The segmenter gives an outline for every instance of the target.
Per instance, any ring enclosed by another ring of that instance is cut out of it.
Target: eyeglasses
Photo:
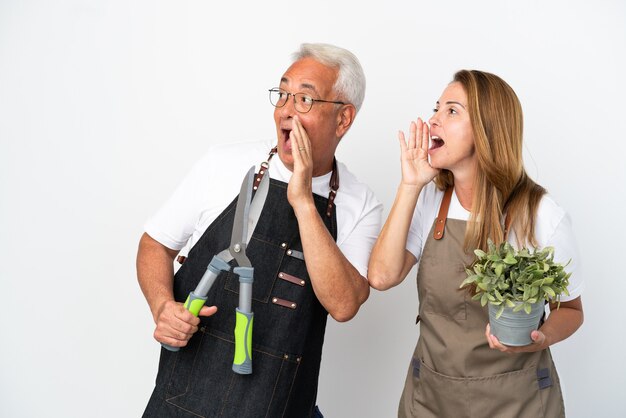
[[[301,93],[290,93],[278,88],[273,88],[269,90],[269,98],[272,105],[278,108],[285,106],[290,96],[293,96],[295,110],[300,113],[306,113],[310,111],[314,103],[317,102],[339,104],[343,105],[347,103],[340,101],[331,101],[318,99],[314,99],[308,95]]]

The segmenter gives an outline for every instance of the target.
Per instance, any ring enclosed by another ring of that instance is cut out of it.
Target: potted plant
[[[560,302],[561,294],[569,295],[567,288],[571,274],[565,271],[566,265],[554,262],[554,247],[548,247],[531,251],[526,248],[517,251],[508,241],[496,246],[492,241],[488,239],[488,251],[474,250],[477,259],[466,269],[467,277],[459,287],[471,286],[474,291],[473,300],[479,300],[482,306],[489,304],[489,313],[491,332],[504,344],[512,346],[526,345],[531,343],[530,333],[537,328],[544,312],[545,302]]]

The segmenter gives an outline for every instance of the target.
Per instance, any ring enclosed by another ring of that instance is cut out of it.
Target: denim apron
[[[398,417],[441,418],[514,417],[551,418],[564,417],[564,408],[559,380],[549,349],[531,353],[506,354],[490,348],[484,335],[485,327],[489,320],[487,307],[482,307],[479,301],[473,301],[468,290],[458,288],[466,276],[464,268],[473,262],[474,255],[463,250],[466,225],[465,221],[446,218],[452,189],[449,189],[426,242],[420,262],[417,278],[419,305],[420,334],[408,372],[399,407]]]
[[[215,417],[266,418],[287,417],[299,418],[321,416],[315,405],[322,349],[327,318],[327,313],[314,294],[307,271],[296,217],[288,201],[286,183],[270,179],[269,191],[258,223],[248,244],[246,252],[254,268],[252,307],[254,314],[252,349],[253,372],[249,376],[233,373],[235,309],[238,305],[239,277],[231,271],[220,273],[208,295],[206,306],[216,305],[219,309],[215,315],[201,318],[199,330],[179,352],[162,349],[155,389],[143,417]],[[174,294],[177,301],[183,302],[197,284],[213,256],[229,246],[237,199],[235,199],[207,229],[192,249],[174,279]],[[337,235],[336,214],[331,207],[339,180],[329,199],[314,194],[315,205],[334,240]]]

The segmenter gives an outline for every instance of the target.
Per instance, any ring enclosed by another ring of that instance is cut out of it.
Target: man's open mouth
[[[291,129],[281,129],[282,137],[283,135],[283,139],[286,143],[289,139],[289,137],[291,130]]]

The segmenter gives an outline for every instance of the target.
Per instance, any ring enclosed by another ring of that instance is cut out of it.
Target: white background
[[[274,126],[266,89],[275,86],[300,42],[328,42],[351,49],[361,60],[369,83],[364,106],[338,151],[338,157],[372,187],[388,211],[399,179],[399,152],[395,133],[419,115],[426,117],[456,69],[473,68],[494,72],[513,85],[525,110],[525,156],[528,173],[548,189],[573,218],[585,269],[585,324],[577,334],[552,349],[562,380],[568,417],[624,417],[626,314],[620,297],[626,293],[623,247],[626,169],[624,162],[626,3],[619,1],[449,1],[445,2],[281,1],[229,1],[79,0],[35,1],[0,0],[0,391],[0,417],[138,417],[152,392],[160,346],[152,339],[153,323],[135,277],[134,257],[144,222],[163,202],[211,143],[274,137]],[[327,417],[393,418],[416,337],[417,298],[413,274],[399,287],[383,293],[374,291],[355,319],[345,325],[329,321],[317,402]]]

